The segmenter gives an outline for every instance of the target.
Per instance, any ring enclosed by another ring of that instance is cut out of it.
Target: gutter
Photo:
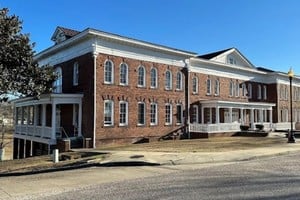
[[[94,111],[93,128],[93,148],[96,148],[96,128],[97,128],[96,124],[97,120],[96,121],[97,117],[97,112],[96,114],[97,108],[97,95],[96,91],[97,91],[96,87],[97,79],[96,73],[97,67],[97,53],[96,51],[97,41],[95,38],[95,41],[93,45],[93,51],[94,67],[94,100],[93,105],[94,103],[94,108],[93,113]]]

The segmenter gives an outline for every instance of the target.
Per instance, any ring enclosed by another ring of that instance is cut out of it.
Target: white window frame
[[[252,84],[250,83],[248,83],[248,98],[251,99],[252,97]]]
[[[158,108],[157,103],[150,103],[150,125],[153,126],[158,124]]]
[[[56,67],[58,68],[55,68],[54,72],[57,76],[57,78],[53,83],[53,93],[62,93],[62,85],[63,81],[62,72],[62,68],[60,67]]]
[[[137,125],[140,126],[144,126],[146,123],[146,106],[145,102],[138,102],[138,107],[137,111],[138,109],[137,116],[138,114],[137,118],[138,122],[137,120]],[[140,105],[143,105],[143,113],[140,113]],[[140,123],[140,119],[143,119],[143,123]],[[141,117],[143,118],[140,118]]]
[[[168,103],[166,103],[165,106],[165,125],[172,125],[172,104]]]
[[[193,94],[197,94],[198,92],[198,77],[193,77],[192,80],[192,90]]]
[[[217,78],[215,81],[214,90],[214,94],[215,96],[219,96],[220,94],[220,82]]]
[[[182,90],[183,88],[183,82],[182,77],[183,77],[181,72],[177,72],[176,77],[176,90]]]
[[[120,66],[120,78],[119,82],[120,80],[120,85],[128,85],[128,65],[125,63],[121,63]],[[125,74],[123,70],[125,69]]]
[[[114,124],[114,102],[111,100],[104,100],[104,110],[103,108],[104,114],[103,116],[104,126],[113,126]],[[110,112],[111,112],[108,117],[112,118],[110,120],[106,120],[107,111],[109,110],[106,110],[110,108],[106,107],[109,105],[109,103],[111,108]]]
[[[211,95],[211,80],[209,77],[206,82],[206,93],[207,95]]]
[[[235,91],[234,87],[234,83],[231,79],[229,86],[229,96],[233,97],[234,95],[234,89]]]
[[[73,86],[77,86],[79,82],[79,66],[78,62],[75,62],[73,66]]]
[[[199,116],[198,105],[192,105],[191,118],[191,123],[199,123]]]
[[[126,101],[120,101],[119,104],[119,126],[127,126],[128,124],[128,102]],[[125,105],[125,114],[124,111],[122,109],[122,105]],[[123,123],[123,119],[125,120]],[[125,118],[122,117],[124,116]],[[122,123],[121,121],[122,119]]]
[[[238,97],[239,97],[239,83],[237,80],[235,83],[235,96]]]
[[[165,74],[165,89],[168,90],[172,90],[172,74],[170,70],[167,70]]]
[[[263,99],[266,100],[267,100],[267,86],[265,85],[263,85]]]
[[[106,60],[104,64],[104,83],[107,84],[113,84],[114,82],[114,63],[110,60]],[[107,68],[109,67],[110,69]],[[111,65],[108,65],[109,64]]]
[[[242,83],[242,96],[245,97],[247,96],[247,92],[246,85],[245,83]]]
[[[152,67],[150,71],[150,88],[156,88],[158,87],[157,76],[157,69],[154,67]]]
[[[257,91],[258,89],[257,94],[257,99],[261,99],[262,97],[261,89],[262,90],[260,83],[257,87]]]
[[[137,80],[138,84],[138,87],[145,87],[146,85],[146,74],[145,67],[141,65],[140,65],[137,72],[138,72],[138,82]]]

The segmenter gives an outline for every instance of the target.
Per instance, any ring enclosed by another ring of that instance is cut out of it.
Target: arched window
[[[142,66],[141,65],[138,69],[138,86],[141,87],[145,87],[145,68]]]
[[[250,82],[248,85],[248,96],[251,100],[252,96],[252,85]]]
[[[198,78],[197,77],[193,77],[192,82],[192,91],[194,94],[198,93]]]
[[[104,83],[108,84],[112,84],[114,80],[113,78],[114,74],[114,69],[113,62],[109,60],[107,60],[104,65]]]
[[[123,63],[121,63],[120,68],[120,85],[128,85],[128,68],[127,64]]]
[[[104,126],[113,126],[114,124],[114,102],[111,100],[105,100],[104,103]]]
[[[182,90],[183,86],[182,81],[182,73],[181,72],[177,72],[176,79],[176,90]]]
[[[242,83],[242,95],[244,98],[247,94],[246,85],[245,83]]]
[[[171,90],[172,88],[172,74],[168,69],[165,74],[165,89],[167,90]]]
[[[75,62],[73,66],[73,85],[76,86],[78,85],[79,81],[79,66],[78,62]]]
[[[206,82],[207,86],[207,95],[211,95],[211,80],[209,77]]]
[[[53,83],[53,93],[62,93],[62,71],[61,67],[57,67],[54,72],[57,76],[57,78]]]
[[[234,84],[232,80],[230,81],[229,90],[229,94],[230,96],[234,96]]]
[[[150,87],[153,88],[157,88],[157,84],[158,86],[157,81],[157,69],[153,67],[152,69],[151,67],[150,76]]]
[[[261,85],[258,85],[257,90],[258,90],[257,93],[257,99],[261,99],[262,95],[261,89]]]
[[[219,96],[220,92],[220,82],[217,78],[215,81],[215,83],[214,87],[215,87],[214,91],[216,96]]]

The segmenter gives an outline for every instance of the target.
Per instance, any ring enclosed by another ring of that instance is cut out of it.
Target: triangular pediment
[[[229,48],[231,49],[227,49],[216,52],[211,53],[199,56],[197,57],[207,59],[209,60],[218,62],[230,65],[232,65],[249,68],[255,68],[255,66],[244,56],[235,48]]]

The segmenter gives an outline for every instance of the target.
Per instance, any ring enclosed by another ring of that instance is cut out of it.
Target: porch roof
[[[12,102],[13,103],[15,107],[29,106],[33,105],[46,104],[77,104],[81,103],[83,95],[84,94],[65,94],[59,93],[61,94],[54,93],[50,93],[52,94],[48,94],[40,95],[42,96],[38,99],[34,97],[29,97],[17,99]]]
[[[235,108],[252,109],[250,108],[257,109],[267,109],[271,110],[273,106],[277,105],[275,103],[257,102],[238,102],[232,101],[214,100],[201,100],[199,101],[202,105],[202,107],[210,107]]]

